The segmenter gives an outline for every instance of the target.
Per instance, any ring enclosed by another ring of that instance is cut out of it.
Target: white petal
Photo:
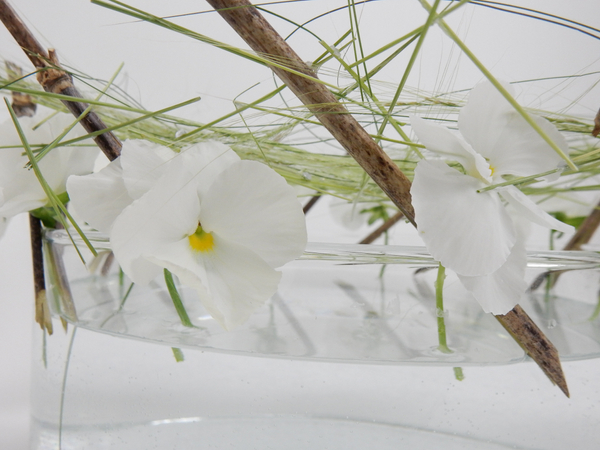
[[[489,159],[493,149],[500,138],[502,132],[509,120],[509,113],[514,112],[513,108],[490,82],[486,80],[476,85],[469,94],[468,102],[461,110],[458,122],[460,132],[476,152]],[[508,83],[501,83],[512,95],[514,90]]]
[[[458,275],[461,282],[473,295],[486,313],[491,313],[495,315],[503,315],[512,310],[519,301],[527,288],[527,284],[524,279],[526,264],[526,253],[523,241],[519,239],[513,248],[509,257],[505,264],[492,274],[478,277],[471,277]]]
[[[0,127],[1,146],[15,146],[15,148],[6,148],[0,149],[0,186],[2,190],[2,201],[0,205],[0,216],[9,217],[43,206],[46,202],[46,196],[37,179],[34,172],[24,168],[28,160],[23,150],[21,141],[12,120],[6,120]],[[31,129],[38,123],[31,118],[25,117],[18,120],[28,140],[31,145],[48,143],[52,140],[49,131],[49,127],[40,127],[35,131]]]
[[[166,171],[168,161],[177,155],[176,153],[168,148],[151,142],[140,140],[128,140],[123,143],[122,153],[120,158],[123,171],[123,179],[130,196],[134,199],[139,198],[151,188]]]
[[[530,221],[544,227],[561,231],[567,233],[573,232],[574,228],[570,225],[564,223],[551,216],[518,189],[517,187],[511,186],[500,191],[500,195],[516,210],[518,214]]]
[[[446,267],[462,275],[473,276],[486,275],[492,273],[505,263],[516,240],[516,234],[512,221],[496,193],[477,193],[476,190],[484,186],[482,182],[456,171],[440,161],[423,161],[418,162],[415,172],[415,176],[411,191],[418,230],[432,256]]]
[[[176,246],[164,247],[157,250],[152,259],[178,276],[181,282],[198,290],[203,304],[210,313],[225,329],[229,330],[243,323],[276,292],[281,274],[270,267],[257,255],[248,249],[215,236],[213,251],[196,253],[190,250],[189,243],[185,249],[187,238]]]
[[[301,206],[292,187],[288,185],[284,178],[265,165],[254,161],[239,161],[223,171],[207,193],[201,204],[200,218],[203,228],[207,231],[211,231],[229,242],[233,242],[251,249],[273,267],[278,267],[301,255],[306,245],[307,237],[305,219]]]
[[[109,233],[115,219],[133,200],[128,193],[122,177],[121,161],[119,157],[97,173],[84,176],[71,176],[67,181],[67,189],[70,199],[70,203],[80,217],[93,227],[102,232]]]
[[[461,140],[449,130],[440,126],[428,123],[426,120],[415,116],[411,116],[411,126],[421,141],[426,147],[430,151],[434,152],[451,160],[455,160],[463,166],[467,174],[485,180],[490,181],[491,171],[488,164],[482,156],[478,154],[467,144]]]
[[[67,178],[71,175],[82,175],[91,173],[96,159],[99,154],[99,148],[90,140],[85,140],[71,147],[63,147],[57,146],[38,162],[38,166],[49,186],[58,194],[65,192]],[[49,143],[60,134],[76,120],[69,114],[58,114],[34,130],[30,130],[25,133],[29,143]],[[81,125],[76,124],[63,139],[64,141],[86,134]]]
[[[0,138],[3,146],[15,146],[15,148],[0,149],[0,185],[3,189],[3,200],[0,206],[0,215],[8,217],[40,207],[47,204],[47,198],[33,170],[26,169],[25,165],[29,161],[23,150],[21,141],[11,120],[0,125]],[[49,186],[58,194],[64,193],[67,176],[73,174],[82,175],[91,171],[98,152],[98,148],[74,147],[57,147],[38,163],[40,169]],[[37,144],[48,144],[72,121],[64,114],[61,114],[34,130],[33,127],[38,124],[39,119],[23,118],[19,120],[29,144],[33,146]],[[66,138],[75,137],[77,133],[71,131]]]
[[[236,153],[227,146],[221,143],[214,141],[207,141],[195,145],[181,152],[177,157],[182,159],[182,163],[194,176],[194,182],[201,200],[211,187],[222,171],[240,160]]]
[[[491,83],[486,81],[479,84],[472,90],[467,103],[461,111],[459,119],[459,130],[475,151],[488,159],[494,170],[494,179],[506,174],[525,176],[556,169],[562,161],[560,157],[508,102]],[[547,120],[537,116],[530,115],[536,122],[566,155],[570,149],[563,135]],[[505,82],[501,84],[513,95],[513,88]]]
[[[177,242],[193,233],[197,228],[200,208],[198,197],[194,184],[190,182],[191,176],[182,165],[182,160],[174,159],[169,165],[167,173],[157,182],[153,188],[126,208],[116,219],[110,234],[112,248],[125,273],[136,283],[146,283],[156,276],[155,266],[143,261],[146,255],[151,255],[154,250],[164,245]]]
[[[519,176],[526,176],[541,173],[555,169],[562,163],[562,159],[542,138],[517,112],[513,111],[508,115],[509,119],[506,125],[501,131],[497,142],[491,149],[489,160],[495,171],[494,174],[495,178],[508,174]],[[532,116],[535,121],[558,146],[562,149],[565,154],[569,153],[568,143],[563,135],[547,120],[536,116]]]

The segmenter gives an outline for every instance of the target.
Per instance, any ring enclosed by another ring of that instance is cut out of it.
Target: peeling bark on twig
[[[17,92],[12,92],[12,101],[11,105],[17,117],[34,117],[37,107],[37,106],[33,101],[30,95]],[[9,81],[19,80],[22,76],[22,69],[13,63],[6,61],[6,67],[7,77]]]

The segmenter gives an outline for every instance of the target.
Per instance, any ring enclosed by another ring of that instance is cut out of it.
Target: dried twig
[[[73,86],[71,75],[61,69],[56,53],[52,48],[48,54],[11,7],[6,0],[0,0],[0,19],[16,41],[24,51],[38,71],[37,79],[45,91],[77,98],[81,98],[81,93]],[[111,161],[119,156],[121,148],[121,143],[110,131],[94,137],[94,141]],[[90,133],[106,129],[106,126],[94,112],[90,110],[80,121],[81,125]],[[76,101],[63,101],[63,103],[75,117],[79,117],[89,105]]]
[[[358,243],[361,244],[369,244],[376,240],[380,235],[387,231],[404,217],[403,213],[400,211],[393,216],[388,219],[380,226]]]
[[[317,202],[321,197],[321,195],[316,195],[312,197],[311,198],[304,206],[303,209],[304,214],[307,214],[309,211]]]
[[[588,243],[594,234],[600,224],[600,201],[581,224],[574,235],[569,241],[564,248],[565,251],[576,250],[580,250],[581,246]]]
[[[35,319],[42,329],[47,331],[51,336],[53,330],[51,315],[48,306],[45,287],[45,283],[42,248],[42,228],[40,219],[35,217],[30,214],[29,218],[31,242],[33,270],[34,289],[35,297]]]
[[[555,347],[519,305],[505,315],[501,315],[495,316],[497,319],[521,346],[524,350],[539,366],[553,383],[557,385],[566,396],[569,397],[569,392],[564,374],[561,365],[558,352]]]

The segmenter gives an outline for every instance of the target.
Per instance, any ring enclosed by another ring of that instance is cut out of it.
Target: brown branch
[[[581,246],[588,243],[594,234],[600,224],[600,201],[598,204],[580,225],[577,231],[564,248],[565,251],[576,250],[580,250]]]
[[[15,40],[19,44],[38,71],[37,80],[47,92],[74,97],[81,98],[81,94],[73,85],[71,75],[61,69],[55,51],[52,49],[47,53],[6,0],[0,0],[0,19]],[[112,132],[107,132],[95,137],[94,141],[110,160],[114,160],[120,155],[121,143]],[[90,111],[79,121],[89,134],[107,128],[95,112]],[[62,102],[75,117],[79,117],[89,106],[83,102],[62,100]]]
[[[44,272],[42,246],[42,228],[40,219],[35,217],[30,214],[29,218],[31,242],[33,270],[34,289],[35,297],[35,319],[42,329],[47,331],[51,336],[53,330],[51,316],[47,302]]]
[[[395,214],[395,215],[391,217],[375,230],[358,243],[361,244],[370,244],[378,238],[382,234],[387,231],[404,217],[403,213],[400,211]]]
[[[519,305],[505,315],[497,315],[496,318],[521,346],[524,350],[537,364],[544,372],[553,383],[557,385],[566,396],[569,397],[569,392],[564,374],[561,365],[558,352],[555,347]]]
[[[321,195],[316,195],[312,197],[311,198],[304,206],[303,209],[304,214],[307,214],[312,207],[316,204],[321,197]]]
[[[246,0],[207,0],[254,51],[265,55],[270,59],[308,76],[304,77],[271,65],[272,70],[309,109],[325,127],[380,187],[404,214],[414,225],[414,211],[411,203],[410,182],[393,161],[383,151],[338,100],[322,83],[318,82],[316,74],[293,50],[257,10]]]

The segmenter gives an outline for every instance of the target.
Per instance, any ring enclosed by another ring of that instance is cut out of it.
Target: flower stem
[[[438,339],[439,343],[438,348],[442,353],[453,353],[447,344],[445,320],[444,316],[443,295],[443,286],[445,278],[445,267],[440,263],[439,263],[437,279],[435,283],[436,301],[436,311],[438,330]]]
[[[180,296],[175,285],[173,277],[170,271],[164,268],[164,276],[167,287],[172,300],[176,310],[180,318],[183,325],[187,327],[194,327],[186,311]]]
[[[463,381],[465,377],[463,371],[461,367],[455,367],[453,368],[455,376],[455,377],[457,381]]]
[[[172,351],[175,358],[176,362],[183,362],[185,358],[184,359],[184,355],[181,349],[180,348],[172,347]]]

